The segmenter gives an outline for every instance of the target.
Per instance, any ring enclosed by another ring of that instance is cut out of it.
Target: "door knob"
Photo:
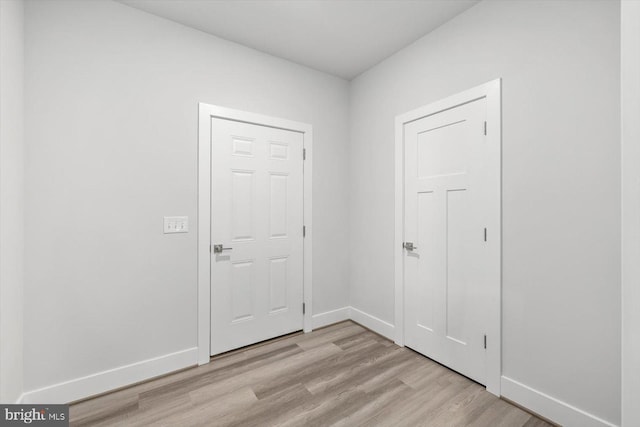
[[[216,254],[220,254],[227,250],[231,250],[234,249],[230,247],[228,248],[223,247],[223,244],[217,244],[213,245],[213,253]]]
[[[404,248],[409,251],[414,251],[412,250],[419,249],[411,242],[404,242],[403,245]]]

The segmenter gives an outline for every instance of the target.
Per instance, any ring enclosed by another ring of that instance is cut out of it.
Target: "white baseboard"
[[[350,307],[350,319],[387,338],[393,342],[395,338],[394,325],[380,319],[364,312],[354,307]]]
[[[337,309],[322,313],[316,314],[312,316],[312,328],[315,329],[319,328],[344,321],[350,319],[350,312],[349,314],[350,307],[349,306]]]
[[[106,392],[192,366],[197,365],[198,350],[196,347],[154,358],[38,389],[23,393],[16,403],[30,404],[47,403],[68,403]],[[501,376],[501,395],[538,414],[566,427],[616,427],[616,425],[543,393],[508,377]],[[353,307],[349,306],[312,316],[313,329],[350,319],[393,341],[395,334],[394,325]]]
[[[508,377],[501,376],[501,395],[506,398],[554,422],[566,427],[616,427],[616,425],[609,422],[541,392]]]
[[[617,427],[616,425],[543,393],[508,377],[502,376],[500,383],[502,396],[548,419],[566,427]],[[350,319],[393,341],[395,337],[395,329],[394,325],[362,311],[354,307],[350,306],[313,316],[313,327],[317,328]]]
[[[46,403],[68,403],[110,391],[188,367],[197,365],[198,349],[194,347],[189,349],[120,367],[23,393],[19,399],[19,403],[31,404]],[[392,340],[394,335],[394,326],[355,308],[348,306],[312,316],[312,328],[318,328],[350,319]]]
[[[82,399],[146,380],[178,370],[197,365],[197,347],[127,365],[57,384],[26,392],[21,397],[21,403],[31,404],[46,403],[67,403]]]
[[[316,314],[312,316],[312,325],[313,329],[322,327],[347,320],[351,320],[393,341],[394,339],[394,325],[362,311],[351,306],[348,306],[322,313]]]

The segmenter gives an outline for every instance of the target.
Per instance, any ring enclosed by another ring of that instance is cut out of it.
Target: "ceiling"
[[[117,0],[122,3],[237,43],[331,74],[347,79],[353,78],[472,6],[480,0]]]

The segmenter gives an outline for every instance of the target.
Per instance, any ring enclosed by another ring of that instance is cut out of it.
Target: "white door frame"
[[[395,288],[395,306],[396,344],[404,347],[404,251],[403,246],[404,218],[404,127],[407,123],[486,97],[487,111],[487,142],[490,149],[490,163],[488,167],[498,169],[495,193],[496,198],[492,204],[491,221],[488,225],[491,234],[498,236],[498,244],[494,246],[491,258],[495,262],[491,269],[495,285],[491,288],[490,309],[490,322],[488,326],[487,365],[487,390],[500,397],[501,357],[501,224],[501,80],[497,79],[487,83],[397,116],[395,124],[395,229],[394,248],[395,274],[394,278]]]
[[[198,293],[197,335],[198,343],[198,365],[209,363],[210,357],[210,324],[211,303],[210,299],[211,273],[210,237],[211,195],[211,118],[219,118],[303,133],[303,145],[306,155],[303,170],[304,191],[303,222],[306,228],[306,234],[303,244],[303,299],[306,309],[303,319],[304,332],[311,332],[312,304],[312,239],[313,235],[312,214],[312,125],[203,103],[199,103],[198,164],[198,241],[197,245],[198,267],[197,285]]]

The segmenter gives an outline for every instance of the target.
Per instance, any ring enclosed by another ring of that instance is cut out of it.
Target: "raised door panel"
[[[231,182],[231,213],[232,223],[231,227],[232,233],[232,241],[236,242],[240,241],[253,240],[255,226],[254,222],[255,208],[254,197],[255,189],[254,191],[255,171],[245,171],[231,170],[232,177]]]
[[[280,173],[270,173],[269,202],[269,238],[286,238],[288,227],[287,207],[289,199],[288,194],[288,182],[289,178],[288,174]]]
[[[254,317],[254,300],[255,290],[254,275],[255,263],[251,260],[247,261],[232,262],[231,271],[231,282],[230,286],[231,294],[231,299],[230,303],[231,311],[231,322],[235,322],[249,320]]]
[[[232,146],[232,155],[239,156],[249,157],[253,157],[255,140],[253,138],[237,136],[231,136]]]
[[[269,313],[273,313],[285,310],[288,308],[287,294],[288,282],[288,257],[278,257],[269,259],[269,288],[270,292],[269,299]]]
[[[289,144],[283,142],[271,141],[269,143],[269,155],[270,159],[275,160],[289,160]]]

